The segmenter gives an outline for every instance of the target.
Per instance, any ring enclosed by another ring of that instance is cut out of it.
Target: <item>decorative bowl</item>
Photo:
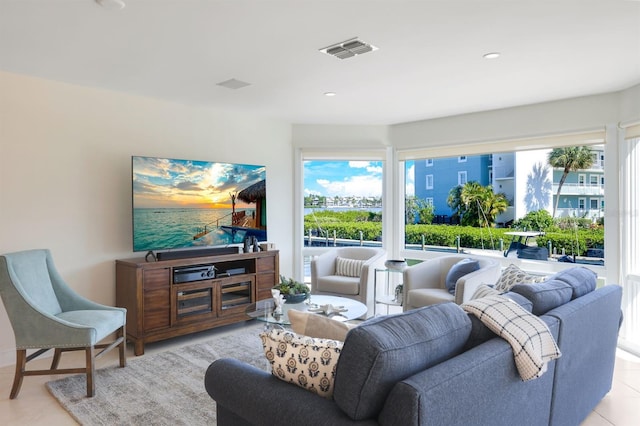
[[[402,271],[407,268],[407,264],[405,260],[396,260],[390,259],[385,262],[385,267],[390,270],[398,271]]]
[[[307,293],[301,293],[297,294],[285,294],[281,295],[285,298],[285,303],[288,304],[292,304],[301,303],[305,300],[307,299],[308,295]]]

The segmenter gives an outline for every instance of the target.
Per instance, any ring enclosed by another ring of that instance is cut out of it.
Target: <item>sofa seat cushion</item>
[[[536,315],[542,315],[551,310],[570,301],[573,293],[573,288],[568,284],[559,280],[549,280],[541,283],[529,284],[519,284],[512,287],[511,291],[525,297],[533,303],[532,313]]]
[[[594,271],[584,267],[574,267],[559,272],[549,278],[564,282],[571,286],[572,290],[572,300],[584,295],[596,289],[597,275]]]
[[[418,372],[444,361],[460,353],[469,336],[471,325],[469,318],[459,306],[453,303],[446,303],[413,310],[396,315],[373,318],[353,329],[348,333],[338,362],[334,392],[334,401],[351,419],[360,420],[376,417],[384,405],[384,401],[395,384]]]
[[[126,318],[126,312],[119,310],[77,310],[73,311],[62,312],[56,315],[57,318],[71,323],[72,327],[77,326],[83,326],[95,329],[95,331],[92,335],[92,342],[85,342],[94,344],[105,338],[115,330],[121,327]]]
[[[407,293],[407,305],[414,307],[419,307],[441,303],[448,302],[455,302],[455,296],[451,294],[445,289],[427,288],[429,289],[419,289],[409,290]]]
[[[272,374],[279,379],[296,385],[326,398],[331,398],[333,392],[336,367],[344,342],[327,339],[318,339],[299,335],[290,331],[279,329],[274,329],[260,334],[266,358],[272,366]]]
[[[317,290],[321,292],[336,293],[350,295],[359,295],[360,279],[356,277],[351,277],[336,275],[332,275],[330,276],[318,277],[317,282]]]

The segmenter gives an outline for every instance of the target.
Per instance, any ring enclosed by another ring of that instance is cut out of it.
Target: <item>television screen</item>
[[[256,237],[258,241],[267,241],[266,200],[266,166],[148,157],[132,156],[133,252],[205,247],[217,247],[244,242],[246,237]]]

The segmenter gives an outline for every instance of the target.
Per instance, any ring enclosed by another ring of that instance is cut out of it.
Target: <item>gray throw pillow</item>
[[[457,282],[461,277],[477,270],[480,268],[478,261],[470,258],[465,258],[453,265],[447,274],[445,281],[445,285],[450,294],[455,294],[455,287]]]

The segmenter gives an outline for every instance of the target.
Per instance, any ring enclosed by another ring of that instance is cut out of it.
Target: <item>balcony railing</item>
[[[604,196],[604,185],[598,184],[587,184],[583,185],[572,183],[565,183],[562,187],[561,195],[583,195],[600,196]],[[553,190],[554,195],[557,194],[559,184],[553,184]]]
[[[558,217],[583,217],[592,219],[596,219],[604,217],[604,209],[596,209],[564,208],[558,208],[556,215]]]

